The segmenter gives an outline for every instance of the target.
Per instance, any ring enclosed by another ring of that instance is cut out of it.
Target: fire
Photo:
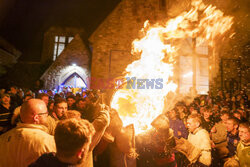
[[[151,128],[151,123],[157,116],[163,112],[164,106],[167,102],[165,97],[170,92],[175,92],[177,85],[172,81],[174,60],[178,54],[178,50],[181,49],[177,42],[181,39],[192,38],[196,38],[196,47],[206,42],[212,47],[217,37],[229,30],[233,23],[233,18],[228,16],[223,16],[223,12],[222,12],[211,5],[206,5],[200,0],[193,0],[191,9],[187,12],[184,12],[175,18],[168,21],[163,25],[157,24],[153,26],[150,26],[148,21],[145,22],[144,27],[141,31],[146,35],[143,38],[134,40],[132,50],[132,54],[141,56],[140,59],[133,62],[127,66],[125,77],[127,81],[127,84],[125,88],[117,90],[113,97],[111,104],[111,107],[117,110],[125,126],[129,124],[134,124],[136,135],[146,131]],[[151,85],[154,80],[154,86]]]

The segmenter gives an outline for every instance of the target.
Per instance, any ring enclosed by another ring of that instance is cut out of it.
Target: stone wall
[[[132,41],[140,37],[140,30],[146,20],[149,20],[152,24],[163,21],[176,16],[186,9],[190,8],[190,0],[123,0],[90,37],[89,40],[91,42],[93,50],[92,55],[92,62],[91,73],[92,77],[101,78],[111,78],[121,76],[127,65],[137,58],[135,56],[130,54]],[[214,2],[203,0],[207,3],[212,3],[225,13],[225,15],[229,15],[234,16],[235,23],[228,34],[233,34],[234,30],[237,34],[232,37],[226,36],[218,42],[217,48],[210,48],[209,55],[209,63],[210,67],[209,76],[209,81],[210,87],[216,90],[221,87],[222,80],[221,79],[221,72],[220,63],[222,58],[238,59],[242,57],[241,50],[248,46],[247,44],[249,40],[249,21],[247,21],[248,16],[246,11],[248,10],[246,2],[242,0],[236,3],[237,2],[231,0],[226,2],[222,1],[216,1]],[[247,68],[249,69],[249,65],[245,65],[242,69]],[[246,85],[249,79],[243,79]],[[230,72],[234,73],[236,69],[235,68]],[[244,74],[246,76],[250,73],[248,69],[248,73]],[[227,77],[231,75],[223,74]],[[244,57],[249,60],[248,56]],[[249,54],[249,51],[245,52]],[[164,4],[167,6],[162,6]]]
[[[79,35],[76,35],[72,41],[67,46],[53,63],[42,76],[41,78],[44,82],[44,89],[58,89],[58,86],[64,82],[69,76],[75,73],[77,73],[89,86],[88,79],[90,76],[90,53],[88,49],[83,42]]]
[[[80,28],[66,27],[50,27],[48,31],[44,34],[43,47],[41,59],[42,64],[43,63],[47,63],[45,62],[52,61],[53,59],[53,54],[54,48],[55,36],[74,36],[77,34],[78,34],[82,37],[85,38],[85,32],[84,30]]]
[[[93,48],[92,59],[92,67],[91,69],[92,77],[104,78],[115,77],[120,76],[130,62],[136,58],[130,54],[132,41],[139,37],[139,32],[143,25],[146,20],[149,20],[152,24],[158,21],[162,21],[169,17],[167,14],[168,4],[166,0],[165,6],[161,6],[160,0],[123,0],[98,28],[92,35],[89,39],[91,43]]]

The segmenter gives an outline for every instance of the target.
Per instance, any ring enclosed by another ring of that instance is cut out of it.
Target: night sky
[[[90,36],[98,26],[107,16],[115,7],[121,0],[16,0],[16,1],[3,20],[0,26],[0,35],[22,52],[22,56],[18,60],[27,61],[40,61],[41,54],[43,41],[43,34],[52,26],[79,27],[83,28],[86,32],[87,36]]]

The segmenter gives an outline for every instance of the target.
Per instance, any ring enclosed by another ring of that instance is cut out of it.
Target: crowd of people
[[[111,166],[107,159],[112,159],[110,152],[107,152],[108,147],[103,147],[105,134],[115,114],[108,106],[102,104],[99,90],[93,90],[74,95],[72,92],[62,92],[54,95],[52,91],[47,91],[47,93],[39,93],[28,90],[23,90],[15,86],[11,86],[9,92],[2,88],[0,91],[1,100],[0,109],[0,167],[14,167],[18,166],[22,167],[57,166],[85,166],[89,167],[94,166]],[[242,91],[232,94],[222,91],[218,91],[216,95],[198,95],[189,105],[184,101],[179,101],[172,110],[163,112],[164,120],[167,124],[163,129],[159,128],[151,133],[150,139],[139,144],[145,145],[148,141],[149,147],[148,151],[145,146],[140,150],[138,146],[137,166],[173,167],[198,166],[202,167],[239,166],[250,166],[250,151],[249,100],[247,95]],[[116,166],[130,166],[127,163],[119,164]],[[165,134],[165,127],[170,128]],[[118,121],[112,121],[117,124]],[[115,139],[108,142],[114,142]]]

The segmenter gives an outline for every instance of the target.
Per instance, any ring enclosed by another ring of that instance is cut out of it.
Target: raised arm
[[[97,144],[98,144],[104,133],[106,129],[109,125],[110,121],[110,118],[109,111],[105,109],[101,109],[97,115],[96,119],[92,123],[94,127],[96,132],[92,139],[92,142],[90,146],[90,151],[92,151]]]

